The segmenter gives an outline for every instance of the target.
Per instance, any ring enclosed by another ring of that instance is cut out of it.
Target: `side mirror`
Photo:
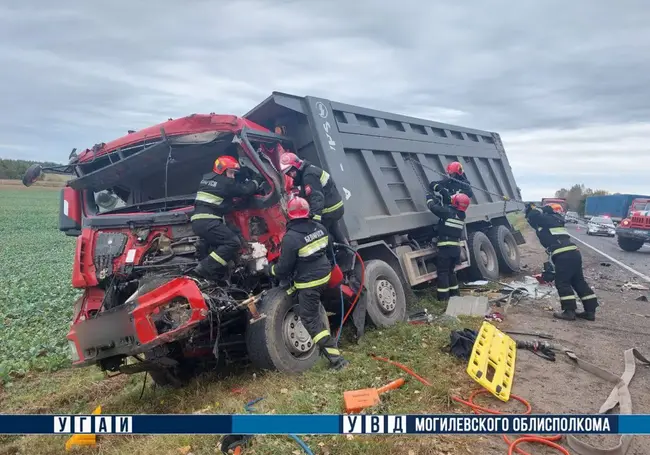
[[[24,175],[22,179],[22,183],[27,187],[31,186],[34,183],[41,177],[42,173],[42,166],[38,164],[34,164],[28,168]]]

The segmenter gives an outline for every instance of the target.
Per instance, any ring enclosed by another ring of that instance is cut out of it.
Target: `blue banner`
[[[203,415],[0,415],[0,434],[259,434],[433,434],[632,434],[645,435],[650,434],[650,415],[428,415]]]

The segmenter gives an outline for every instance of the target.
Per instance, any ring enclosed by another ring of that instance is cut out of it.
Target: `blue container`
[[[614,220],[619,221],[627,217],[629,208],[633,200],[637,198],[649,198],[650,196],[631,194],[619,194],[615,195],[608,195],[590,196],[586,198],[585,207],[585,216],[589,218],[596,216],[608,216]]]

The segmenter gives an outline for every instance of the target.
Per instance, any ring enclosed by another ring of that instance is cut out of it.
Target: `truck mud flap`
[[[521,231],[512,229],[511,233],[512,233],[517,245],[519,246],[525,244],[526,242]]]

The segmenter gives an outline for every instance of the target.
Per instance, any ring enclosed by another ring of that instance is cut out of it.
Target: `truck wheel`
[[[399,277],[395,270],[385,262],[380,260],[371,260],[365,263],[365,287],[367,291],[363,298],[367,299],[367,313],[372,324],[377,327],[386,327],[391,326],[405,319],[406,315],[406,297],[403,286]]]
[[[639,250],[643,246],[644,242],[640,240],[626,238],[618,236],[617,242],[621,249],[625,251],[631,252]]]
[[[499,270],[504,273],[518,273],[520,270],[520,256],[517,244],[513,235],[506,226],[501,225],[499,226],[494,226],[488,230],[488,237],[495,250],[498,260]]]
[[[472,279],[484,279],[496,281],[499,277],[499,267],[497,254],[488,237],[482,231],[476,231],[468,234],[468,247],[470,255],[470,260],[471,264],[469,268],[469,272]]]
[[[295,312],[294,300],[283,289],[275,288],[270,290],[258,305],[258,311],[266,317],[248,326],[246,332],[246,344],[249,357],[254,366],[261,369],[274,370],[290,374],[299,374],[309,369],[319,360],[319,353],[309,335]],[[321,304],[320,309],[322,319],[329,329],[329,324],[325,310]]]

